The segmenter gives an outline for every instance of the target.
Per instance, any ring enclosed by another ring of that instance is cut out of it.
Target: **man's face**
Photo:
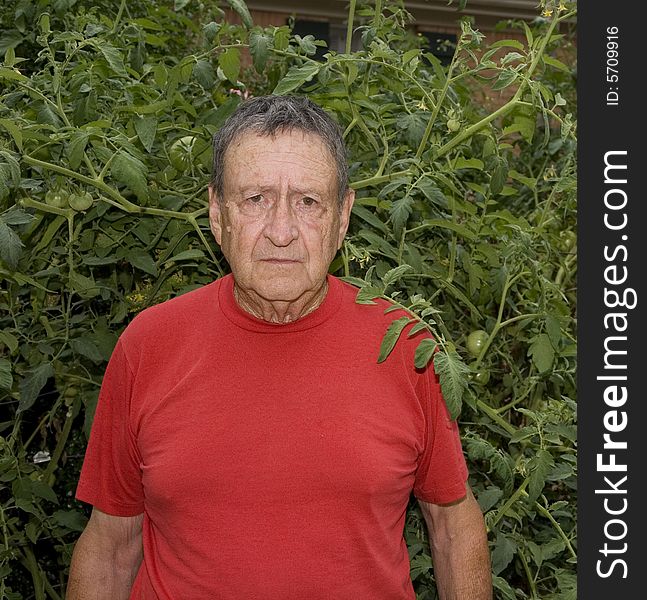
[[[347,228],[354,195],[350,190],[346,195],[340,211],[338,202],[337,175],[334,160],[329,150],[318,136],[297,130],[270,137],[247,132],[235,139],[225,155],[224,198],[217,198],[214,190],[210,190],[210,222],[213,233],[231,267],[237,286],[246,292],[255,293],[266,301],[289,302],[297,300],[309,292],[316,292],[324,282],[328,268],[343,241]]]

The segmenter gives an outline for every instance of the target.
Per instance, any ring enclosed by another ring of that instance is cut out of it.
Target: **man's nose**
[[[267,216],[267,220],[264,232],[267,238],[276,246],[287,246],[298,237],[299,232],[298,228],[297,217],[294,213],[292,208],[286,199],[282,198],[272,207]]]

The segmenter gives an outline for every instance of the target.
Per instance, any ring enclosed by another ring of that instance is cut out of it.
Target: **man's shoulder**
[[[380,326],[388,325],[394,321],[403,317],[414,317],[404,309],[400,307],[393,301],[378,297],[357,302],[358,295],[360,291],[359,287],[341,279],[337,278],[343,290],[343,305],[345,312],[349,313],[352,317],[366,323],[370,323]]]
[[[217,279],[212,282],[189,290],[181,294],[149,307],[139,312],[126,328],[121,336],[124,341],[131,341],[145,339],[149,340],[177,336],[192,330],[199,330],[205,327],[207,321],[213,318],[214,314],[218,309],[218,289],[221,279]]]
[[[360,328],[364,331],[372,331],[381,338],[395,321],[402,319],[404,324],[399,337],[399,345],[409,347],[412,352],[422,339],[432,337],[427,328],[420,329],[411,336],[412,329],[419,323],[419,319],[392,301],[382,298],[374,298],[370,300],[364,300],[358,303],[357,298],[360,288],[348,282],[338,279],[343,290],[343,300],[342,305],[344,318],[353,327]]]

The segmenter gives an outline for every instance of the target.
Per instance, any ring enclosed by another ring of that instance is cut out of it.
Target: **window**
[[[422,35],[427,38],[428,42],[427,49],[440,60],[443,65],[449,64],[454,54],[457,42],[457,36],[454,34],[431,32],[422,32]]]

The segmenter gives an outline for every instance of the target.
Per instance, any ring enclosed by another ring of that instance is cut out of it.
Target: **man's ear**
[[[341,248],[349,225],[351,211],[355,198],[355,190],[348,188],[344,197],[344,198],[340,213],[339,233],[337,249]]]
[[[210,185],[208,189],[209,193],[209,218],[210,228],[218,245],[221,245],[222,233],[222,218],[220,200],[217,196],[215,189]]]

